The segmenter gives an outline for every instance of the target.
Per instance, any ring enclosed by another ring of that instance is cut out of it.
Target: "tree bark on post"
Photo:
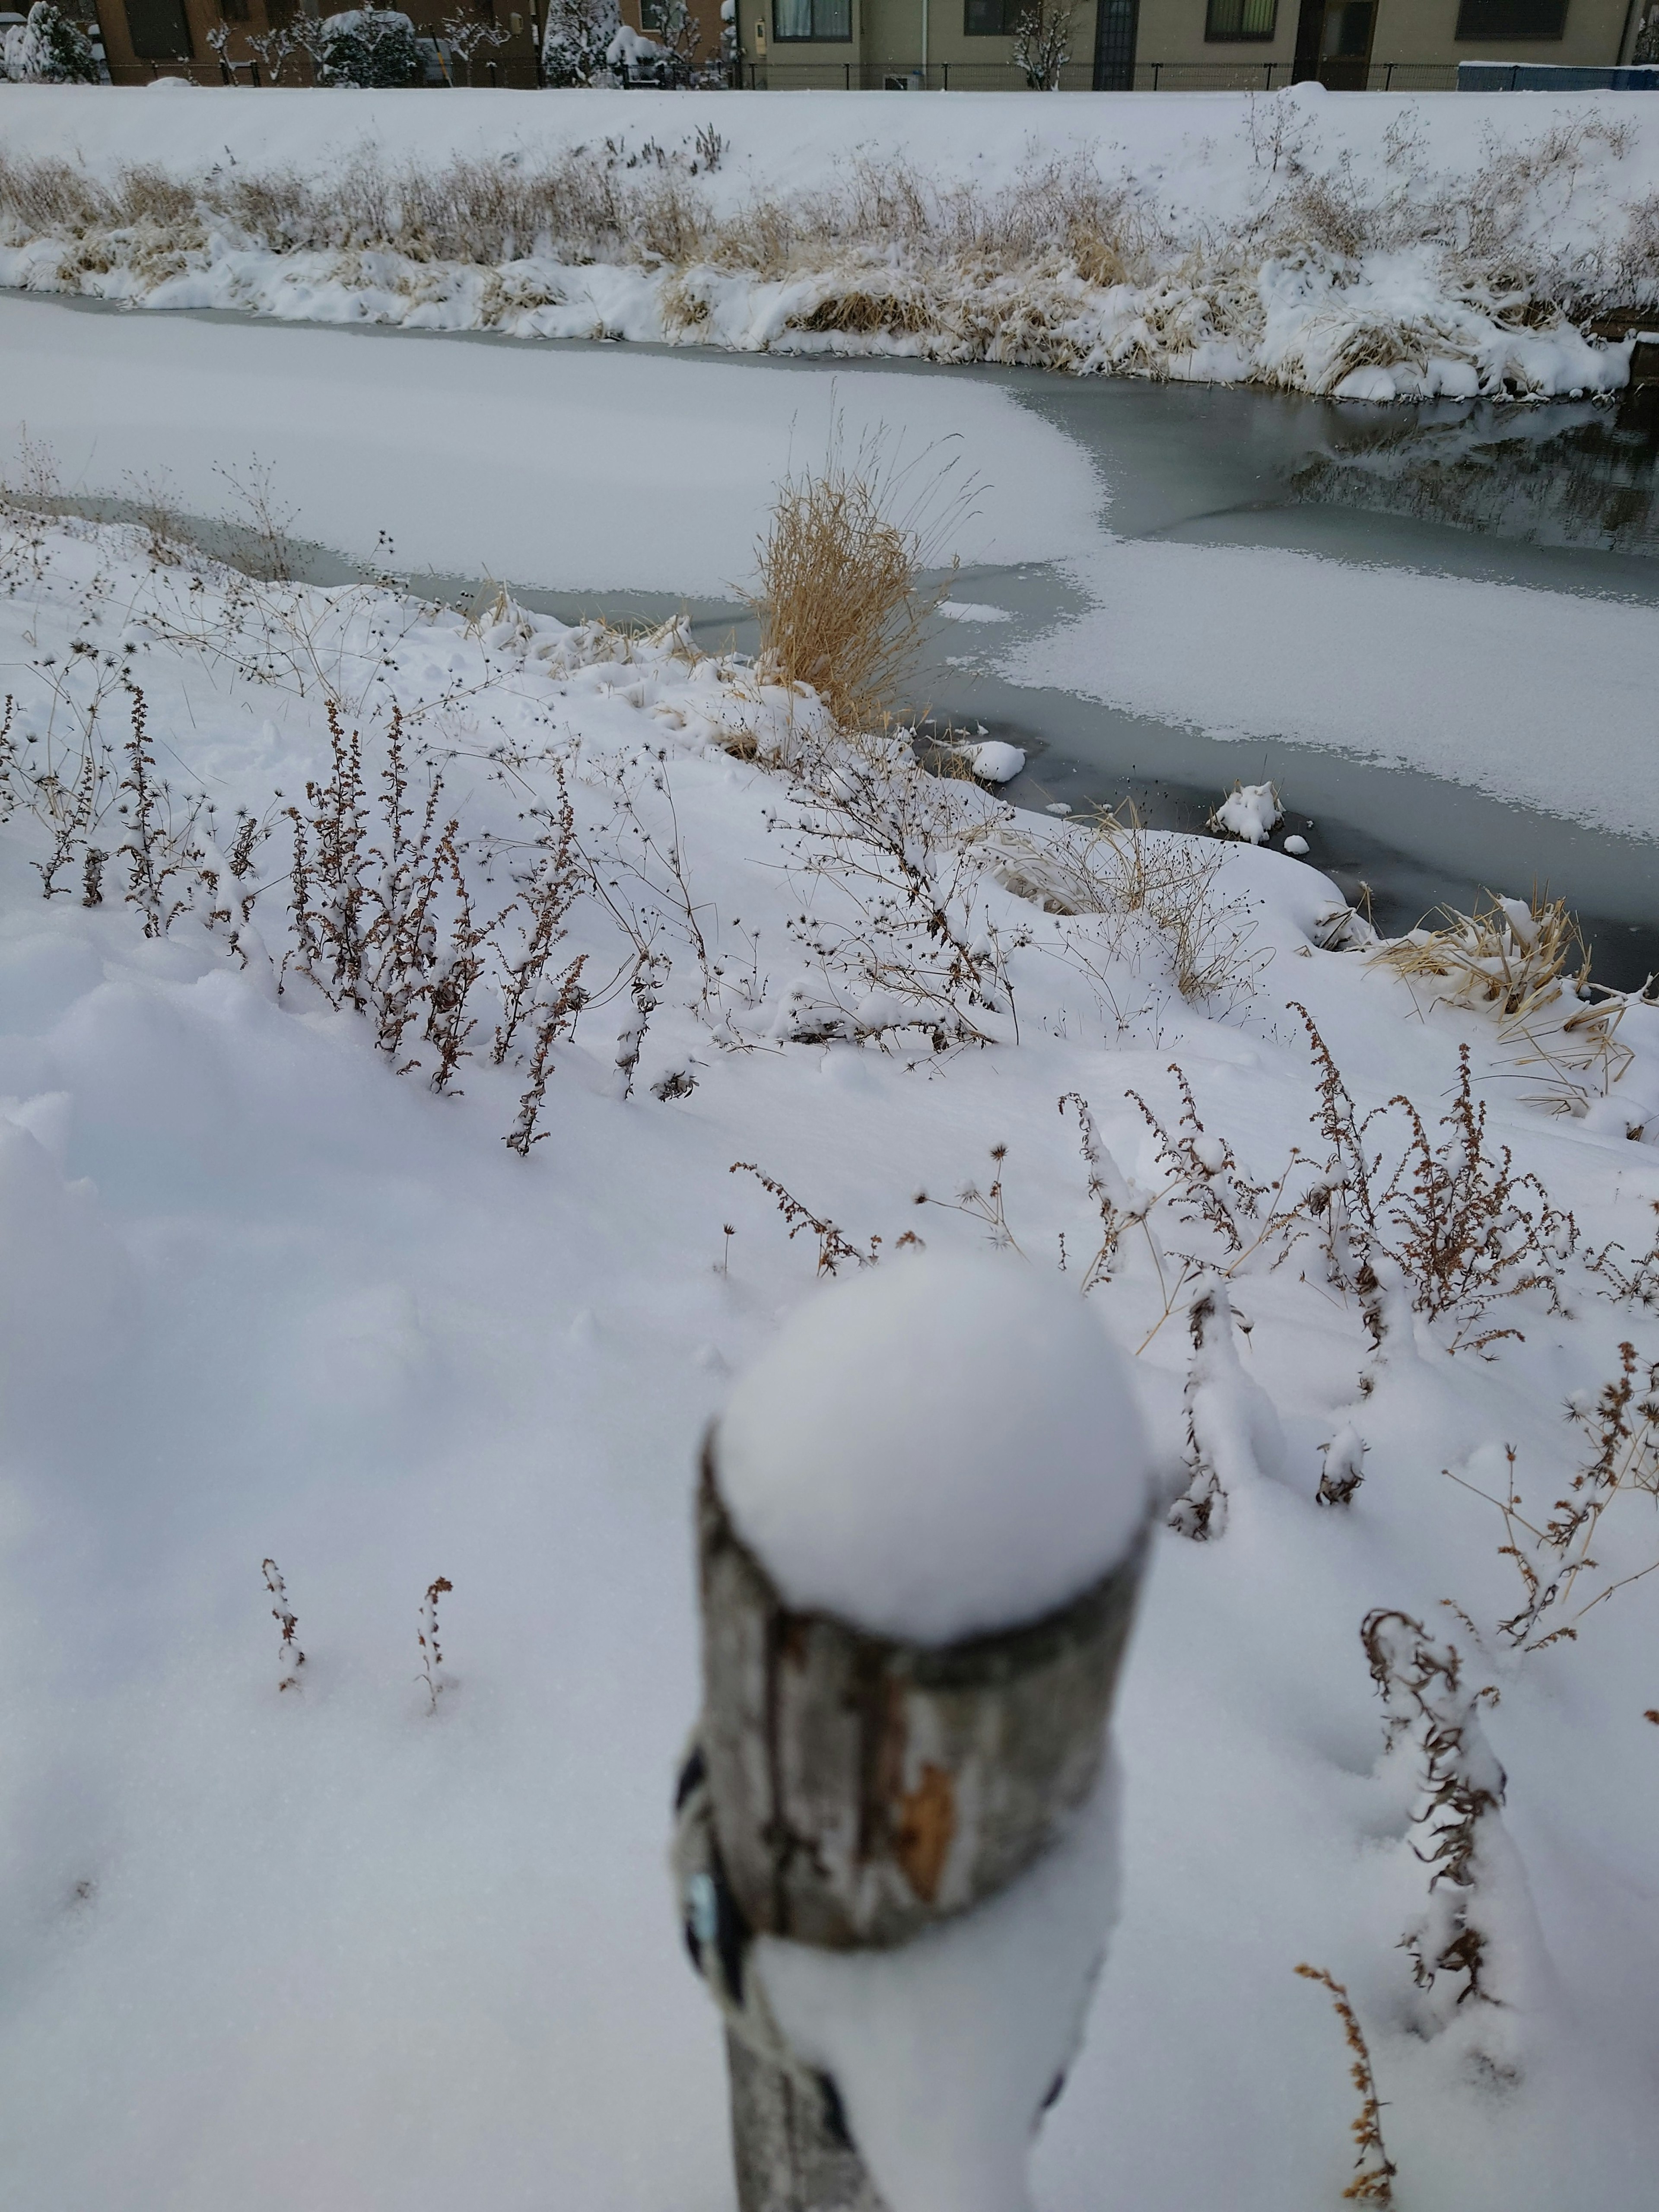
[[[1146,1536],[1081,1594],[1033,1621],[938,1646],[871,1634],[826,1613],[792,1609],[735,1528],[721,1493],[715,1436],[705,1445],[697,1509],[705,1698],[696,1740],[682,1773],[675,1862],[690,1952],[726,2011],[735,2160],[740,2212],[886,2212],[851,2139],[837,2084],[799,2063],[783,2044],[744,1964],[750,1942],[761,1933],[832,1951],[894,1948],[997,1896],[1048,1850],[1101,1784],[1110,1708],[1144,1565]]]

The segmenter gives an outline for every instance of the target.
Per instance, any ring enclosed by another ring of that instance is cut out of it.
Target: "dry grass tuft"
[[[1419,928],[1382,948],[1372,958],[1408,978],[1427,980],[1450,1004],[1492,1011],[1504,1021],[1526,1021],[1562,995],[1565,977],[1577,987],[1588,981],[1589,959],[1577,923],[1561,900],[1547,901],[1535,895],[1530,904],[1489,893],[1471,915],[1443,908],[1440,925]]]
[[[904,481],[884,470],[878,446],[866,443],[848,464],[834,444],[821,471],[790,477],[781,485],[767,534],[757,547],[758,589],[750,600],[762,623],[762,671],[778,682],[811,686],[823,698],[837,726],[852,732],[872,727],[890,718],[900,682],[917,648],[921,624],[940,597],[921,590],[924,550],[920,507],[894,514]]]
[[[1177,989],[1188,1001],[1228,1007],[1248,995],[1270,956],[1255,946],[1250,902],[1243,896],[1221,897],[1218,883],[1227,856],[1220,843],[1194,836],[1149,832],[1132,807],[1122,816],[1102,807],[1067,822],[1062,832],[1036,841],[1019,830],[1005,830],[995,842],[997,878],[1005,888],[1054,914],[1144,915],[1164,937]]]

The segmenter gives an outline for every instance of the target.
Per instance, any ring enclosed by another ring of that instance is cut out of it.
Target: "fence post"
[[[951,1928],[978,1942],[986,1920],[1036,1869],[1060,1865],[1091,1821],[1112,1819],[1106,1728],[1146,1554],[1147,1460],[1121,1362],[1079,1297],[1018,1266],[950,1267],[928,1257],[820,1293],[745,1378],[705,1443],[696,1505],[703,1645],[703,1711],[678,1782],[674,1869],[688,1949],[725,2012],[739,2212],[886,2212],[875,2174],[893,2154],[890,2118],[861,2150],[865,2077],[797,2051],[781,2026],[775,1972],[818,1972],[826,1954],[861,1954],[908,1970],[905,1947]],[[1069,1971],[1081,1978],[1050,2002],[1059,2040],[1035,2083],[1017,2160],[1070,2062],[1080,2008],[1103,1949],[1111,1899],[1090,1876]],[[908,1594],[896,1598],[884,1563],[897,1560]]]

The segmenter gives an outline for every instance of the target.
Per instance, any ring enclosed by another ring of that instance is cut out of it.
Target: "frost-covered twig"
[[[276,1601],[271,1612],[281,1630],[278,1692],[298,1686],[298,1671],[306,1662],[306,1655],[296,1644],[297,1618],[289,1603],[283,1580],[274,1559],[268,1557],[262,1562],[262,1571],[268,1591]]]
[[[435,1711],[439,1696],[447,1686],[439,1638],[438,1605],[441,1595],[453,1590],[453,1585],[447,1577],[439,1577],[428,1587],[419,1608],[420,1626],[419,1636],[422,1670],[420,1679],[428,1693],[428,1711]]]

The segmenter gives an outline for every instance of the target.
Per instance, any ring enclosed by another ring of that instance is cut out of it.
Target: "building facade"
[[[311,82],[310,63],[299,47],[283,54],[280,32],[298,16],[334,14],[344,0],[303,4],[303,0],[96,0],[96,13],[112,82],[143,83],[159,75],[187,76],[198,82],[255,83]],[[430,72],[439,82],[526,86],[536,83],[536,21],[530,0],[401,0],[419,35],[431,43]],[[470,53],[449,53],[443,27],[446,21],[472,22],[494,33],[490,43],[474,42]]]
[[[1069,58],[1059,73],[1062,89],[1260,89],[1316,77],[1334,89],[1451,89],[1462,60],[1611,65],[1631,59],[1645,0],[1081,0],[1072,14]],[[990,88],[1025,83],[1015,55],[1015,33],[1027,0],[738,0],[744,82],[779,88],[811,85],[889,88]]]

